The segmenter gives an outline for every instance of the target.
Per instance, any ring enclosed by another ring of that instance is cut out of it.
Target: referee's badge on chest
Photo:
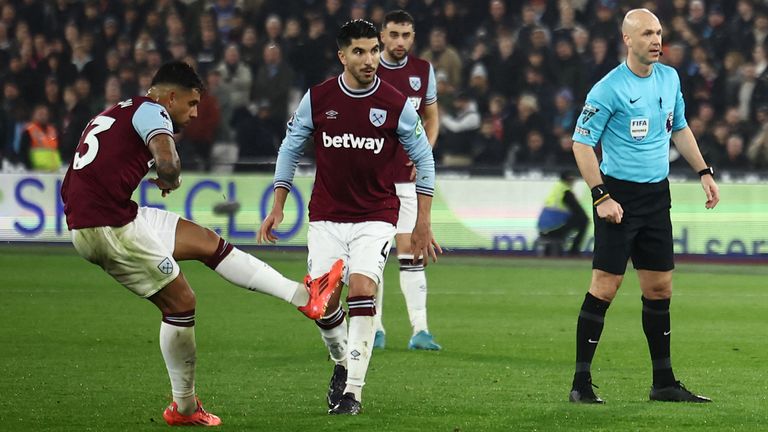
[[[633,139],[637,141],[641,141],[647,136],[649,129],[649,118],[632,118],[630,121],[630,133]]]

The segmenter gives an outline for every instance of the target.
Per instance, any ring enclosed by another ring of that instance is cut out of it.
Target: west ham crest
[[[369,112],[369,119],[372,124],[377,127],[381,126],[385,123],[387,115],[387,111],[382,109],[375,108],[371,108]]]
[[[411,87],[414,91],[418,91],[421,87],[421,81],[420,77],[416,76],[410,76],[409,79],[409,83]]]

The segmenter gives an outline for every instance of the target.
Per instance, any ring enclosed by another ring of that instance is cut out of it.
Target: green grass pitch
[[[394,262],[387,267],[385,315],[388,348],[374,353],[364,391],[362,416],[340,418],[327,416],[324,395],[332,367],[315,326],[288,304],[231,286],[198,262],[181,265],[198,296],[197,317],[198,371],[196,388],[207,409],[223,418],[222,431],[573,431],[681,431],[737,431],[766,430],[768,400],[767,333],[768,270],[765,266],[679,265],[675,277],[675,294],[672,304],[673,363],[678,377],[692,390],[714,398],[710,405],[649,403],[650,361],[640,322],[640,292],[632,270],[608,313],[605,328],[593,367],[599,395],[607,401],[606,406],[575,406],[567,402],[574,359],[575,320],[589,280],[590,262],[446,256],[428,269],[430,329],[445,349],[438,353],[410,352],[406,349],[410,331]],[[160,414],[170,399],[170,387],[158,345],[159,313],[149,302],[139,300],[93,265],[88,264],[67,247],[44,248],[14,245],[0,248],[0,429],[8,431],[147,431],[168,430]],[[259,251],[254,253],[294,280],[304,276],[305,254]]]

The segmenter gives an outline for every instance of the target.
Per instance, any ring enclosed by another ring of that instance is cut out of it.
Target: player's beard
[[[408,54],[408,50],[403,49],[402,54],[400,55],[399,56],[395,50],[388,51],[387,53],[392,60],[397,63],[398,63],[404,59]]]
[[[373,72],[370,78],[365,77],[365,73],[362,68],[357,72],[352,72],[353,76],[360,86],[365,87],[369,85],[374,81],[376,76],[375,72],[375,68],[373,68]]]

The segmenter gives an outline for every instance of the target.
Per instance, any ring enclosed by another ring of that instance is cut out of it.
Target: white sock
[[[160,347],[171,382],[173,399],[177,404],[179,412],[184,415],[191,415],[196,409],[194,381],[195,377],[196,349],[194,326],[182,327],[162,322],[160,328]]]
[[[347,350],[348,368],[347,384],[344,393],[350,392],[354,394],[356,400],[361,401],[361,396],[362,388],[365,383],[365,378],[372,353],[372,349],[375,332],[374,321],[373,316],[353,316],[349,318],[349,345]]]
[[[309,296],[304,284],[295,282],[285,277],[270,266],[257,258],[234,247],[230,252],[214,270],[228,281],[234,284],[252,291],[265,293],[289,302],[296,306],[304,306],[308,302]]]
[[[334,322],[341,318],[341,322],[335,327],[328,329],[320,327],[319,328],[322,339],[328,349],[331,359],[337,364],[347,367],[347,361],[348,327],[346,319],[343,318],[344,313],[340,306],[336,311],[330,313],[317,322],[321,326],[323,321]]]
[[[384,280],[382,279],[377,288],[376,303],[376,314],[374,317],[374,325],[375,331],[385,332],[382,321],[383,309],[384,284]]]
[[[427,304],[427,283],[424,268],[421,264],[417,265],[409,264],[414,257],[411,255],[398,255],[399,260],[409,260],[407,265],[400,264],[400,284],[401,290],[404,296],[413,332],[414,335],[422,330],[428,332],[426,302]]]

